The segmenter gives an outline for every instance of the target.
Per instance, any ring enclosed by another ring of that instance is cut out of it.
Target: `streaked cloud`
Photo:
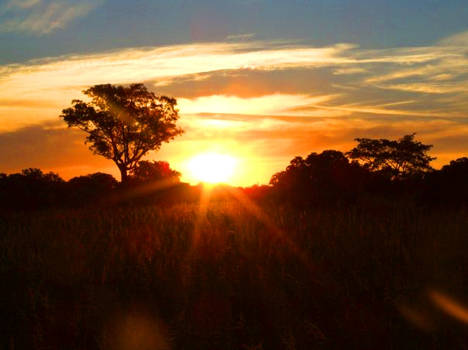
[[[9,0],[11,1],[7,1],[3,7],[3,11],[16,8],[25,9],[27,9],[35,6],[41,3],[42,0]]]
[[[30,88],[35,89],[43,85],[44,80],[47,76],[48,85],[54,86],[63,84],[64,77],[70,78],[69,85],[79,87],[104,81],[124,83],[145,80],[153,80],[158,84],[170,84],[173,78],[224,70],[252,69],[269,70],[284,69],[296,67],[318,67],[345,63],[349,60],[344,57],[340,57],[343,52],[350,49],[350,45],[338,45],[324,48],[304,47],[290,47],[280,43],[207,43],[151,48],[137,48],[91,55],[71,56],[40,60],[24,65],[5,66],[0,69],[1,77],[18,87],[26,81],[33,84]]]
[[[455,34],[444,39],[440,41],[440,44],[444,46],[452,46],[459,47],[468,45],[468,30],[463,32]]]
[[[311,96],[298,94],[294,95],[282,94],[274,94],[248,98],[242,98],[234,96],[215,95],[207,96],[203,96],[193,99],[179,99],[179,105],[181,110],[187,114],[208,113],[231,114],[258,115],[302,115],[301,110],[303,108],[313,106],[331,100],[334,96]],[[328,114],[326,110],[321,110],[321,117]]]
[[[435,45],[430,47],[408,48],[388,50],[387,57],[393,57],[397,59],[387,61],[389,65],[385,67],[380,67],[381,69],[370,76],[366,78],[365,82],[374,85],[378,88],[401,91],[407,91],[428,94],[443,94],[460,93],[464,95],[468,92],[468,32],[464,32],[440,41]],[[405,63],[400,61],[399,57],[404,57],[409,60]]]
[[[34,35],[45,35],[64,28],[71,22],[79,17],[85,16],[102,2],[101,0],[78,0],[11,0],[0,8],[0,32],[17,32],[26,33]]]
[[[367,72],[366,69],[365,69],[361,67],[352,67],[348,68],[346,67],[344,68],[339,68],[333,71],[333,74],[338,75],[358,74],[366,73]]]
[[[175,141],[164,146],[155,157],[168,160],[178,169],[184,169],[184,161],[195,153],[209,151],[232,152],[254,166],[238,179],[238,183],[267,182],[272,173],[283,168],[292,157],[329,148],[346,150],[353,146],[355,137],[385,137],[396,138],[415,131],[423,142],[434,143],[434,154],[438,157],[437,166],[464,154],[468,143],[460,141],[468,138],[468,47],[464,44],[468,34],[462,33],[429,46],[373,50],[363,49],[351,44],[340,44],[324,47],[280,41],[256,41],[248,38],[223,42],[126,49],[102,53],[47,58],[22,64],[0,66],[0,152],[8,169],[31,166],[28,162],[37,157],[53,171],[53,157],[45,158],[34,152],[23,158],[7,148],[8,144],[20,144],[29,137],[45,141],[47,137],[56,144],[55,151],[60,152],[69,130],[56,126],[60,131],[52,130],[48,123],[56,121],[62,109],[69,106],[71,99],[83,97],[80,91],[94,84],[105,83],[123,84],[143,81],[156,92],[175,96],[178,100],[181,117],[180,124],[187,132]],[[63,149],[79,159],[83,169],[103,167],[81,155],[88,152],[82,143],[74,143],[75,151]],[[57,162],[55,167],[69,174],[74,165]],[[36,8],[38,1],[21,1],[23,8]],[[52,147],[45,151],[53,154]]]
[[[243,34],[228,35],[225,40],[232,41],[236,41],[249,40],[254,38],[255,37],[255,33],[247,33]]]
[[[221,71],[229,78],[240,71],[246,74],[262,71],[273,72],[307,69],[326,73],[328,82],[334,86],[325,95],[348,95],[356,110],[362,95],[373,88],[425,94],[460,94],[464,96],[467,91],[466,68],[468,64],[465,47],[452,46],[448,48],[439,44],[430,47],[375,50],[362,50],[350,44],[340,44],[329,47],[311,47],[303,45],[288,45],[283,42],[227,42],[223,43],[205,43],[163,47],[130,49],[91,55],[81,55],[44,59],[21,65],[0,66],[0,86],[9,87],[3,90],[0,97],[4,100],[17,98],[42,99],[46,95],[49,100],[63,101],[64,97],[74,95],[87,86],[103,82],[118,83],[128,83],[138,81],[148,81],[157,89],[174,86],[183,80],[187,83],[204,81]],[[399,96],[394,94],[379,94],[385,97],[387,103],[400,103]],[[349,102],[340,106],[327,104],[326,107],[339,107],[349,109]],[[369,101],[365,101],[362,110],[369,113]],[[312,90],[309,95],[323,95],[323,91]],[[273,94],[284,94],[279,85]],[[323,89],[312,81],[311,89]],[[301,105],[290,104],[283,107],[292,109]],[[207,102],[207,98],[197,100],[201,104]],[[214,103],[215,96],[210,101]],[[374,112],[381,113],[381,109]]]

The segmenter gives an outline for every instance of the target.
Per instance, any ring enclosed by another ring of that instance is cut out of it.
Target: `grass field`
[[[2,214],[0,220],[1,325],[3,348],[18,349],[324,349],[403,349],[466,348],[468,342],[462,304],[468,281],[467,271],[468,213],[464,209],[443,212],[395,204],[335,209],[296,210],[276,206],[250,207],[233,200],[211,203],[204,212],[195,204],[186,205],[109,208]]]

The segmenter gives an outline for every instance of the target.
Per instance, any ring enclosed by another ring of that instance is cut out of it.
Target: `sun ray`
[[[192,243],[189,251],[188,256],[192,253],[197,246],[200,240],[201,228],[202,224],[206,221],[207,216],[206,215],[212,192],[212,188],[210,186],[202,185],[201,184],[201,188],[199,204],[196,213],[192,235]]]
[[[240,189],[232,187],[227,187],[227,189],[232,196],[248,211],[267,227],[267,228],[275,237],[280,239],[284,243],[297,255],[305,266],[310,270],[316,271],[306,253],[296,244],[291,240],[285,232],[278,227],[262,209],[245,195]],[[316,278],[316,283],[320,285],[320,283]]]

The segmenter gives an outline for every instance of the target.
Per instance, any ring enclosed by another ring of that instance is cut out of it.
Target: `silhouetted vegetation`
[[[415,141],[413,133],[397,141],[357,139],[358,147],[347,153],[331,150],[294,158],[284,171],[273,175],[270,185],[245,188],[192,186],[179,182],[180,174],[164,162],[139,161],[131,170],[126,183],[119,183],[110,175],[99,173],[63,180],[56,174],[29,168],[18,174],[0,174],[0,277],[4,287],[0,291],[0,347],[14,349],[398,349],[467,348],[466,326],[453,309],[461,310],[468,283],[466,247],[467,243],[468,158],[460,158],[437,170],[430,168],[429,146]]]
[[[362,161],[364,166],[372,171],[385,175],[393,179],[397,178],[401,179],[423,174],[428,171],[432,170],[430,163],[434,158],[426,154],[432,147],[432,145],[426,145],[414,140],[415,134],[406,135],[398,140],[379,139],[357,138],[358,145],[346,154],[352,159],[356,159]]]
[[[31,168],[25,169],[20,173],[17,173],[8,175],[4,174],[0,174],[0,207],[5,210],[26,210],[46,208],[61,203],[63,194],[64,180],[60,178],[57,174],[51,172],[44,174],[40,169]]]
[[[60,117],[71,127],[76,127],[87,133],[86,143],[90,144],[90,149],[95,153],[103,156],[115,162],[121,174],[121,181],[126,183],[129,171],[133,171],[142,157],[150,151],[159,149],[162,143],[170,141],[176,136],[182,133],[181,129],[175,126],[178,119],[178,112],[175,107],[177,103],[175,99],[165,96],[157,96],[152,92],[148,91],[143,84],[133,84],[128,87],[106,84],[104,85],[96,85],[84,91],[87,96],[91,98],[91,102],[84,102],[80,100],[72,100],[73,107],[64,109]]]
[[[180,178],[181,174],[177,171],[170,168],[169,162],[159,161],[139,161],[136,166],[131,172],[132,182],[136,184],[145,184],[157,182],[163,182],[168,185],[172,184],[176,184],[180,182]]]
[[[426,203],[433,203],[443,207],[456,206],[462,205],[465,206],[468,204],[468,158],[464,157],[452,161],[447,165],[443,166],[441,170],[432,172],[424,182],[424,188],[422,196]]]
[[[64,198],[66,204],[77,206],[103,205],[108,203],[109,197],[118,187],[118,182],[112,175],[101,173],[95,173],[84,176],[75,177],[69,180],[66,185],[66,194]]]
[[[371,178],[370,172],[356,162],[350,162],[340,151],[327,150],[320,154],[312,153],[304,159],[301,157],[294,158],[286,170],[278,173],[273,176],[270,182],[274,190],[281,199],[297,205],[326,205],[331,203],[344,202],[353,202],[368,189]]]

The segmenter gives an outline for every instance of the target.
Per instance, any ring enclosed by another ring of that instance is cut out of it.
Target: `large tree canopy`
[[[352,200],[364,185],[368,171],[362,167],[356,162],[350,162],[342,152],[331,150],[326,150],[319,154],[314,152],[308,155],[305,159],[301,157],[295,157],[290,163],[286,170],[275,174],[271,178],[270,183],[280,196],[297,204],[317,204],[324,205],[338,202],[340,200]]]
[[[134,169],[142,157],[151,150],[158,150],[163,142],[168,142],[183,131],[175,125],[178,118],[178,111],[175,107],[177,103],[174,98],[163,96],[157,96],[152,92],[148,91],[143,84],[133,84],[128,87],[107,84],[103,85],[96,85],[82,92],[90,98],[89,102],[78,100],[72,100],[73,107],[62,110],[61,116],[69,127],[77,127],[87,133],[86,141],[92,151],[114,161],[120,170],[122,183],[128,180],[128,173]]]
[[[403,178],[411,175],[418,174],[431,170],[430,162],[435,159],[426,153],[432,148],[432,145],[427,145],[414,140],[415,134],[413,133],[402,137],[398,140],[379,139],[357,138],[358,145],[346,154],[349,158],[359,160],[370,170],[388,174],[392,178]]]

